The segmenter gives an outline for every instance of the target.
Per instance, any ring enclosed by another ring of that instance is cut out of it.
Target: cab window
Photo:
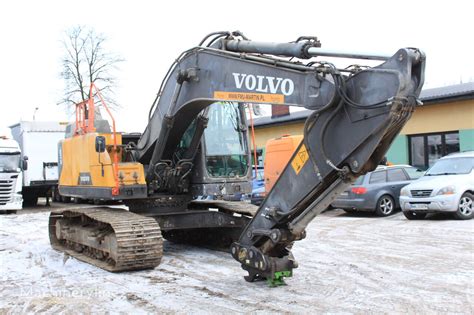
[[[206,163],[208,174],[213,177],[228,177],[243,176],[247,174],[248,168],[248,148],[246,138],[245,119],[238,103],[219,102],[211,105],[208,114],[209,121],[207,127],[204,132],[205,143]]]
[[[401,168],[396,168],[398,169],[391,169],[387,170],[387,179],[389,182],[402,181],[406,181],[407,179],[406,175],[405,174]]]

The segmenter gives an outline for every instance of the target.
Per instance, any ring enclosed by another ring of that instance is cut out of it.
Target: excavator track
[[[96,208],[70,209],[51,213],[49,220],[49,234],[51,246],[56,250],[63,252],[80,260],[111,272],[117,272],[135,270],[151,269],[159,265],[162,257],[163,249],[163,241],[159,225],[153,218],[146,217],[121,209],[98,207]]]

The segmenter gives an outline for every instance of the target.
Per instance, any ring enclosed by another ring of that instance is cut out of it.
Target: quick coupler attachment
[[[260,281],[266,280],[270,287],[285,285],[284,278],[292,276],[292,271],[298,265],[291,254],[280,257],[272,257],[264,254],[257,248],[253,246],[249,248],[242,246],[235,242],[231,247],[231,251],[233,258],[240,262],[243,269],[248,272],[248,276],[245,276],[244,279],[249,282]]]
[[[267,281],[267,282],[270,287],[274,287],[279,286],[286,285],[285,281],[284,283],[284,278],[287,277],[291,277],[292,275],[292,271],[278,271],[273,274],[272,278],[268,278]]]

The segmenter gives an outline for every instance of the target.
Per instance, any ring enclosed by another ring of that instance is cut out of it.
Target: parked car
[[[341,208],[347,212],[364,211],[374,212],[379,216],[387,216],[393,214],[395,209],[399,208],[399,199],[400,189],[407,184],[423,175],[423,171],[408,165],[398,165],[394,166],[380,166],[374,171],[359,177],[350,188],[339,195],[333,202],[331,206],[335,208]]]
[[[256,188],[252,191],[250,199],[250,202],[255,205],[260,205],[263,201],[265,199],[266,195],[265,187],[264,186]]]
[[[417,181],[405,187],[401,190],[400,201],[401,207],[404,214],[408,219],[422,219],[426,217],[427,213],[434,212],[452,212],[457,219],[473,219],[474,213],[474,151],[451,154],[440,159],[426,172],[424,176]]]
[[[251,203],[256,205],[260,205],[266,196],[265,186],[264,179],[264,168],[260,166],[257,169],[257,173],[255,170],[255,166],[252,166],[252,193],[248,194],[242,196],[241,201]]]
[[[260,205],[263,200],[266,196],[265,184],[264,177],[264,168],[262,167],[257,167],[257,172],[255,172],[255,167],[252,168],[252,173],[253,183],[252,192],[250,196],[250,201],[251,203],[256,205]]]

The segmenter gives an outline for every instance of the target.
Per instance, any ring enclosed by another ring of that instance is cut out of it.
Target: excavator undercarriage
[[[157,267],[161,260],[163,252],[163,241],[159,225],[154,219],[138,215],[122,209],[104,208],[95,208],[83,209],[79,208],[50,214],[49,223],[49,234],[52,247],[78,259],[112,272],[147,269]]]
[[[49,219],[49,236],[52,247],[80,260],[112,272],[147,269],[151,269],[159,265],[163,254],[163,239],[179,243],[189,244],[228,252],[232,243],[238,240],[243,228],[257,211],[258,207],[250,204],[220,200],[195,200],[189,203],[189,209],[180,213],[172,212],[168,214],[164,213],[154,217],[150,213],[146,216],[122,209],[105,207],[96,207],[71,209],[66,211],[52,212]]]
[[[94,95],[101,96],[91,85],[90,100],[80,104],[74,130],[60,145],[60,193],[71,197],[107,200],[122,200],[130,210],[100,207],[87,209],[74,209],[50,214],[50,237],[53,248],[110,271],[119,271],[152,268],[159,264],[162,256],[162,237],[169,240],[227,249],[248,273],[247,281],[268,280],[271,285],[281,284],[284,277],[291,276],[297,264],[291,252],[293,243],[304,238],[306,226],[331,203],[333,199],[359,176],[375,169],[419,102],[418,97],[423,84],[425,57],[421,51],[411,48],[401,49],[392,56],[362,53],[346,53],[323,50],[316,37],[302,37],[292,43],[263,43],[250,41],[239,32],[215,32],[206,37],[199,46],[184,52],[173,64],[164,79],[150,112],[148,125],[137,143],[122,144],[121,135],[112,130],[99,127],[105,124],[94,119]],[[251,166],[248,129],[244,112],[249,103],[264,103],[303,107],[313,111],[304,125],[304,138],[261,206],[220,199],[250,192]],[[380,60],[385,62],[372,68],[357,66],[340,69],[330,63],[318,60],[322,56]]]

